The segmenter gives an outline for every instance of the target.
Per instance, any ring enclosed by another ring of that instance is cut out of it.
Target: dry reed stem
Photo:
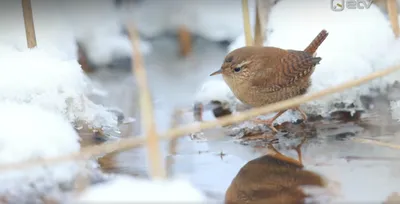
[[[252,37],[250,21],[249,13],[248,0],[242,0],[242,11],[243,25],[245,37],[245,42],[246,46],[250,46],[253,45],[253,41]]]
[[[140,49],[139,40],[139,36],[136,30],[132,24],[128,28],[133,50],[132,55],[132,59],[135,63],[132,63],[132,73],[136,80],[139,91],[139,103],[141,111],[141,121],[147,137],[147,149],[149,157],[150,170],[150,174],[153,178],[157,177],[160,178],[164,178],[166,175],[163,165],[162,157],[160,148],[159,139],[156,129],[153,110],[152,102],[149,89],[147,83],[147,79],[146,72],[144,68],[143,61]]]
[[[398,14],[397,1],[395,0],[386,0],[387,9],[389,18],[391,23],[392,29],[397,39],[399,37],[400,33],[399,23],[398,18]]]
[[[178,31],[179,40],[180,46],[180,54],[185,57],[189,55],[192,51],[192,39],[191,34],[188,29],[184,26],[181,26]]]
[[[32,8],[31,4],[31,0],[22,0],[23,17],[24,19],[25,28],[27,43],[28,48],[32,48],[37,46],[36,36],[35,31],[33,16]]]
[[[259,46],[263,46],[264,41],[265,23],[264,18],[265,20],[265,15],[263,11],[264,11],[263,2],[262,0],[256,0],[256,6],[255,21],[256,19],[254,30],[254,45]]]
[[[354,138],[353,140],[361,143],[372,144],[376,145],[381,146],[387,147],[395,149],[400,149],[400,145],[388,143],[375,140],[359,138]]]
[[[335,93],[363,84],[380,77],[387,75],[396,71],[400,70],[400,66],[395,66],[379,71],[370,74],[361,78],[344,83],[337,86],[325,89],[315,93],[294,98],[251,110],[240,113],[236,115],[224,116],[217,120],[208,122],[204,122],[196,124],[192,124],[169,130],[165,133],[160,135],[160,139],[173,139],[181,137],[194,132],[219,126],[223,126],[247,120],[260,115],[285,109]],[[71,160],[85,160],[97,155],[108,154],[117,151],[122,151],[136,147],[145,143],[146,139],[139,136],[123,139],[116,142],[99,145],[95,145],[84,148],[79,152],[59,157],[35,160],[4,165],[0,165],[0,172],[9,170],[27,168],[37,165],[46,165],[70,161]]]

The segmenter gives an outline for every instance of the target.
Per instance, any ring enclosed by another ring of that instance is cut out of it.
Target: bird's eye
[[[234,72],[240,72],[241,71],[241,67],[236,67],[235,69],[234,67]]]

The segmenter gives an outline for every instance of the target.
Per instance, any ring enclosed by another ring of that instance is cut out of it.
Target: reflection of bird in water
[[[299,162],[278,152],[272,146],[270,146],[275,153],[263,156],[250,161],[244,166],[241,169],[233,180],[226,193],[225,198],[225,204],[240,204],[245,203],[249,204],[280,203],[290,204],[291,203],[304,203],[306,198],[311,196],[305,193],[300,187],[303,185],[307,185],[319,187],[324,187],[325,183],[322,177],[310,171],[303,170],[303,166],[301,160],[301,155],[299,154]]]

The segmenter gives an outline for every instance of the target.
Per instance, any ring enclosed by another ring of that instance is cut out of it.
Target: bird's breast
[[[242,102],[253,107],[258,107],[274,103],[292,98],[306,93],[310,85],[310,80],[305,80],[305,81],[297,83],[294,86],[286,87],[274,92],[270,92],[270,89],[267,87],[256,87],[246,83],[240,84],[226,82],[235,96]]]

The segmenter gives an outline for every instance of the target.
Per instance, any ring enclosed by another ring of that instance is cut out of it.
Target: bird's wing
[[[252,80],[254,86],[261,86],[269,92],[274,92],[286,87],[290,86],[294,84],[299,80],[303,79],[310,76],[314,69],[315,65],[319,63],[321,59],[320,57],[314,57],[310,54],[304,51],[300,51],[288,50],[287,54],[282,57],[279,63],[275,64],[276,67],[271,68],[267,68],[255,76],[254,80]]]

